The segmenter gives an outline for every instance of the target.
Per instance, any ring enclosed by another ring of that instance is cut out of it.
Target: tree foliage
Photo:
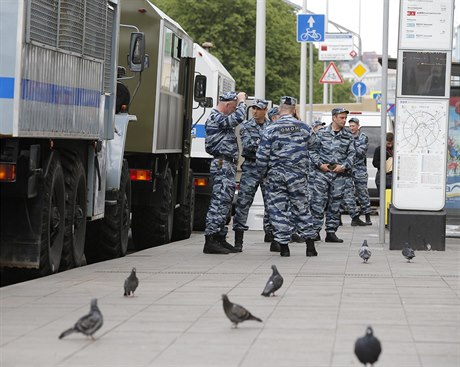
[[[237,90],[243,90],[249,95],[254,95],[255,57],[256,0],[234,0],[230,1],[208,0],[149,0],[181,25],[196,43],[211,42],[215,45],[212,52],[222,63],[235,79]],[[282,95],[290,95],[298,97],[300,84],[300,45],[296,40],[296,30],[297,22],[295,9],[281,0],[266,0],[266,98],[272,100],[277,103]],[[318,82],[324,70],[323,63],[318,61],[316,48],[314,48],[314,103],[321,103],[323,86]],[[348,81],[343,84],[334,86],[334,102],[354,102],[350,90],[351,85]]]

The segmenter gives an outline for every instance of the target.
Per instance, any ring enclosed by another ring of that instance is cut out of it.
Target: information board
[[[446,177],[445,172],[447,152],[447,137],[446,132],[447,128],[449,100],[403,99],[399,98],[396,104],[396,132],[394,152],[393,183],[393,204],[397,209],[414,210],[441,210],[444,206],[445,200]]]
[[[353,38],[352,34],[348,33],[325,33],[325,37],[324,41],[319,45],[318,60],[323,61],[353,60],[357,53],[354,50]]]
[[[452,46],[450,42],[453,28],[454,0],[401,0],[399,40],[399,49],[415,49],[442,50],[451,49]]]

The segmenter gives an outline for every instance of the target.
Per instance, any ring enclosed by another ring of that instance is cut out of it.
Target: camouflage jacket
[[[252,118],[242,123],[240,129],[240,133],[242,144],[242,156],[248,158],[255,159],[257,150],[263,131],[266,126],[267,122],[266,120],[263,124],[259,124]]]
[[[205,148],[207,153],[213,156],[226,156],[234,158],[236,160],[239,154],[236,134],[235,133],[235,127],[245,120],[246,104],[242,102],[237,106],[236,112],[226,116],[214,108],[211,112],[205,124]]]
[[[312,134],[311,128],[305,123],[296,119],[289,115],[284,115],[275,123],[271,124],[264,129],[257,153],[257,168],[260,175],[266,176],[268,171],[273,170],[282,171],[287,170],[305,175],[307,174],[308,164],[308,147]]]
[[[332,130],[332,124],[317,132],[317,138],[314,147],[310,151],[310,158],[318,170],[321,164],[336,164],[343,165],[349,173],[355,161],[356,152],[355,147],[354,138],[350,131],[344,128],[337,133]]]

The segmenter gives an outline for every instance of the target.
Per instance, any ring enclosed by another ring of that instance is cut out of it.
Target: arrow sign
[[[355,83],[354,83],[351,89],[353,94],[357,97],[361,97],[365,95],[367,91],[367,89],[366,85],[362,82],[357,82]]]
[[[326,69],[321,78],[319,81],[322,84],[343,84],[343,79],[339,73],[334,63],[332,62],[331,61]]]
[[[320,42],[324,41],[325,27],[325,14],[297,14],[297,42]]]

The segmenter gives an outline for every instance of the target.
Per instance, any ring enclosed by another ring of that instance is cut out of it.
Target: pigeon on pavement
[[[373,336],[373,330],[371,326],[368,326],[365,336],[358,338],[355,343],[355,353],[360,362],[367,366],[367,364],[373,365],[377,361],[382,350],[380,342],[377,338]]]
[[[283,283],[283,278],[279,273],[275,265],[271,265],[272,270],[272,274],[269,278],[261,295],[268,297],[272,294],[275,295],[275,292],[279,289],[280,289]]]
[[[75,332],[79,332],[87,336],[89,336],[94,340],[93,334],[102,327],[103,323],[103,317],[101,312],[97,305],[97,299],[91,299],[91,305],[90,312],[86,315],[82,317],[77,321],[73,327],[65,331],[60,334],[59,339],[61,339],[70,334]]]
[[[409,246],[407,242],[402,250],[402,254],[408,261],[409,262],[415,257],[415,253],[413,249],[410,247]]]
[[[222,295],[223,304],[223,308],[226,315],[230,320],[235,328],[237,328],[239,323],[248,320],[254,320],[260,322],[264,322],[259,318],[254,316],[246,309],[244,307],[234,303],[230,302],[226,294]]]
[[[372,254],[371,251],[368,246],[367,241],[368,240],[364,240],[362,245],[360,249],[359,250],[359,255],[364,261],[364,263],[367,263],[370,258]]]
[[[133,267],[131,273],[124,283],[124,296],[134,296],[134,293],[138,286],[139,282],[139,281],[136,275],[136,269],[137,268]]]

